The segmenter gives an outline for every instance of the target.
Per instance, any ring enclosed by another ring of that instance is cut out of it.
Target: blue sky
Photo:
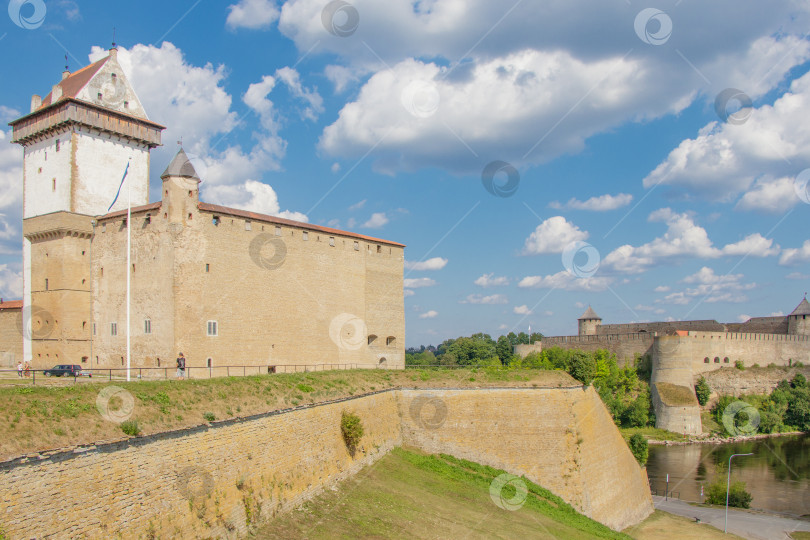
[[[790,312],[810,287],[810,198],[807,183],[810,172],[810,76],[809,5],[804,2],[579,2],[457,0],[354,2],[242,0],[119,3],[15,0],[0,21],[0,117],[6,122],[27,111],[32,93],[46,94],[60,78],[66,53],[72,71],[107,53],[115,26],[120,60],[151,119],[167,126],[163,147],[152,152],[153,190],[182,138],[203,176],[202,197],[207,201],[323,224],[406,243],[406,345],[428,344],[479,331],[498,334],[531,327],[548,335],[574,334],[576,319],[590,303],[606,322],[704,318],[728,321]],[[21,297],[21,149],[10,144],[7,129],[0,144],[0,296]]]

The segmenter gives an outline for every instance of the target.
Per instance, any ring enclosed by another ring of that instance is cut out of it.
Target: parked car
[[[50,369],[43,372],[46,377],[55,376],[69,376],[74,377],[85,376],[92,377],[91,372],[83,372],[80,365],[57,365]]]

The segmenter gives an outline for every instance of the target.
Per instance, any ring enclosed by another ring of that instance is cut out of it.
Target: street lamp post
[[[729,459],[727,482],[726,510],[725,513],[725,520],[724,533],[727,533],[728,513],[729,496],[730,488],[730,481],[731,461],[733,457],[742,456],[746,456],[753,455],[753,453],[746,453],[744,454],[732,454]]]

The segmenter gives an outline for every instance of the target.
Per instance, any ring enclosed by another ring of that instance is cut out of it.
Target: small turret
[[[201,180],[189,158],[181,147],[172,161],[161,175],[163,183],[163,191],[162,195],[164,210],[170,223],[180,223],[185,224],[196,213],[199,200],[199,184]]]
[[[810,336],[810,304],[805,296],[804,298],[800,303],[788,316],[788,334]]]
[[[578,319],[578,332],[580,336],[589,335],[597,335],[597,327],[601,325],[602,319],[595,312],[589,304],[587,311]]]

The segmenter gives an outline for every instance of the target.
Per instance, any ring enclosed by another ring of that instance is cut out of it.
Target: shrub
[[[738,360],[736,361],[735,362],[735,368],[739,369],[740,370],[744,370],[745,368],[744,362],[742,360]]]
[[[341,418],[341,429],[343,437],[347,447],[352,454],[354,453],[360,440],[363,435],[364,431],[361,419],[355,413],[343,411]]]
[[[803,388],[807,387],[807,381],[804,375],[799,373],[794,376],[791,382],[791,386],[794,388]]]
[[[640,395],[622,412],[621,423],[624,427],[641,427],[646,426],[649,422],[649,408],[650,408],[648,396],[645,392],[644,394]]]
[[[315,388],[311,386],[303,383],[299,383],[298,385],[297,383],[297,388],[302,392],[307,392],[305,393],[313,392]]]
[[[595,359],[590,355],[581,351],[574,351],[571,357],[571,363],[569,372],[571,376],[583,383],[585,386],[589,385],[597,375],[597,365]]]
[[[745,490],[745,482],[739,481],[731,484],[728,495],[728,503],[730,507],[749,508],[753,496]],[[718,477],[708,488],[706,502],[711,504],[726,505],[726,492],[727,484],[722,478]]]
[[[695,390],[698,402],[702,406],[706,405],[709,399],[711,393],[711,389],[707,382],[703,376],[701,376],[698,381],[697,385],[695,386]]]
[[[206,421],[211,422],[215,421],[216,417],[214,413],[210,412],[204,412],[203,417]]]
[[[645,437],[639,433],[635,433],[629,440],[629,446],[633,454],[640,465],[644,466],[648,459],[649,450],[648,447],[648,443]]]
[[[124,433],[130,436],[136,436],[140,434],[140,429],[137,420],[127,420],[123,422],[119,426]]]

